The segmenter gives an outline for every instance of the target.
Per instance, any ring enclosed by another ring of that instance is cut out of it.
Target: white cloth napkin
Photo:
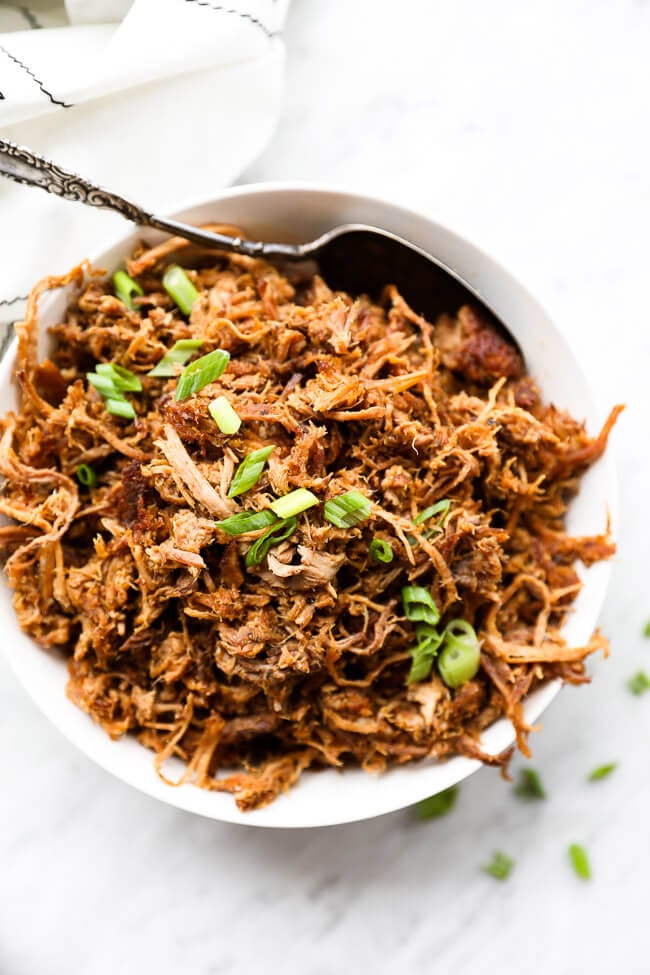
[[[33,0],[27,5],[0,2],[0,136],[42,153],[64,167],[160,213],[189,199],[207,196],[234,180],[270,139],[280,108],[284,53],[281,33],[290,0],[64,0]],[[125,224],[119,216],[55,198],[38,189],[20,186],[0,177],[0,323],[12,321],[22,313],[22,299],[39,276],[61,272],[98,249]]]

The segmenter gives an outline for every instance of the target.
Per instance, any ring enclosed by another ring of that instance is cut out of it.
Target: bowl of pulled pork
[[[589,655],[607,656],[607,640],[596,628],[615,548],[611,527],[613,484],[606,444],[620,407],[601,414],[568,341],[521,285],[482,251],[431,220],[382,200],[314,186],[261,185],[237,188],[176,214],[187,221],[263,239],[307,240],[344,221],[387,228],[435,256],[475,287],[512,335],[503,335],[472,302],[425,317],[389,279],[375,295],[337,289],[314,264],[274,265],[137,230],[71,270],[63,269],[34,286],[14,344],[0,366],[0,546],[4,575],[0,598],[5,652],[20,680],[50,720],[89,757],[122,780],[172,805],[215,819],[272,827],[318,826],[354,821],[399,809],[453,785],[484,764],[505,768],[515,746],[529,755],[532,726],[563,684],[585,683]]]

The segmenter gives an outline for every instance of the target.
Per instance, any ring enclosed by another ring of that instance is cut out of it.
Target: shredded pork
[[[132,312],[112,295],[110,284],[83,266],[37,285],[19,331],[20,410],[2,419],[0,511],[12,521],[0,530],[0,543],[21,627],[45,648],[56,648],[69,659],[69,697],[115,738],[131,732],[156,753],[156,768],[168,780],[168,759],[177,755],[186,766],[181,780],[233,794],[242,810],[261,807],[295,784],[305,768],[356,764],[371,772],[416,759],[464,754],[498,765],[507,759],[483,754],[479,733],[502,715],[512,720],[521,749],[528,749],[522,702],[532,688],[549,679],[584,682],[586,656],[608,645],[598,632],[585,647],[568,647],[559,630],[581,586],[574,564],[608,558],[615,551],[610,535],[574,539],[565,532],[564,514],[583,473],[602,453],[619,407],[595,440],[567,413],[543,402],[516,349],[468,306],[431,323],[418,316],[390,286],[379,303],[334,292],[311,270],[277,269],[259,260],[197,251],[176,239],[152,250],[140,249],[127,265],[145,291]],[[408,581],[429,589],[445,620],[461,617],[474,625],[483,645],[477,677],[450,691],[434,670],[427,680],[407,686],[415,628],[404,617],[399,593]],[[259,532],[231,539],[215,523],[241,510],[259,510],[297,487],[309,488],[322,502],[355,488],[371,501],[371,518],[347,530],[326,522],[321,505],[300,515],[295,533],[269,552],[261,565],[246,568],[244,556]],[[221,378],[180,403],[173,396],[177,380],[146,375],[177,339],[202,338],[200,355],[220,347],[232,355]],[[84,376],[99,362],[116,362],[140,375],[144,392],[128,395],[138,414],[133,422],[113,416]],[[52,359],[37,362],[38,298],[44,291],[72,281],[79,289],[62,322],[54,327]],[[180,256],[201,295],[187,320],[160,285],[164,265]],[[235,501],[226,496],[236,466],[251,450],[276,445],[260,481]],[[206,408],[220,393],[228,397],[243,422],[235,436],[223,436]],[[443,498],[452,502],[444,525],[413,524],[419,512]],[[391,544],[395,559],[387,565],[371,561],[368,548],[373,537]],[[85,490],[74,476],[80,464],[92,465],[98,484]]]

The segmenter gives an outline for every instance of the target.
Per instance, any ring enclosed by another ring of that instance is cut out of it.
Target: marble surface
[[[76,975],[276,972],[322,975],[334,972],[536,973],[647,973],[647,942],[650,696],[632,697],[625,679],[641,666],[650,669],[650,642],[640,635],[649,612],[647,511],[650,467],[648,441],[650,331],[645,293],[650,195],[647,56],[650,16],[648,0],[455,1],[295,0],[287,31],[289,54],[286,103],[281,125],[264,155],[245,173],[245,180],[300,178],[346,183],[418,207],[473,239],[523,279],[571,336],[605,404],[623,399],[629,405],[614,439],[621,489],[620,551],[601,624],[613,641],[610,661],[596,661],[592,686],[564,691],[547,713],[534,743],[534,762],[548,787],[548,800],[524,805],[493,771],[481,771],[462,786],[458,808],[446,819],[418,824],[407,811],[358,825],[298,833],[260,831],[203,821],[143,797],[93,766],[47,724],[0,659],[0,730],[4,742],[0,796],[0,974]],[[517,860],[511,879],[501,885],[478,870],[496,848]],[[581,841],[590,851],[594,876],[586,885],[567,866],[567,844]],[[590,768],[609,760],[621,763],[609,781],[586,784]]]

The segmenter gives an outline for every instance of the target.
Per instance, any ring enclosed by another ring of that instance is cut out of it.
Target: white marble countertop
[[[476,241],[523,280],[573,338],[605,404],[625,400],[629,406],[612,443],[619,460],[622,506],[620,552],[601,625],[612,639],[612,658],[596,662],[593,685],[564,691],[544,717],[543,730],[533,739],[534,759],[550,795],[545,802],[522,804],[495,772],[481,771],[462,786],[458,808],[446,819],[418,824],[407,811],[362,824],[300,833],[251,830],[201,820],[164,806],[119,783],[87,761],[41,717],[0,658],[0,726],[5,744],[0,795],[0,971],[3,975],[244,973],[258,970],[313,975],[336,972],[573,973],[647,972],[648,833],[650,816],[650,695],[633,697],[624,684],[630,673],[650,665],[650,642],[640,635],[650,609],[647,518],[650,477],[648,437],[650,337],[646,293],[650,212],[650,130],[648,126],[650,3],[639,0],[545,0],[541,3],[416,0],[295,0],[288,27],[289,62],[285,113],[272,143],[245,180],[300,178],[346,183],[415,206]],[[583,842],[592,856],[593,880],[586,885],[570,872],[566,850],[571,841]],[[478,870],[496,848],[517,860],[511,879],[501,885]],[[609,760],[621,763],[609,781],[587,785],[584,777],[595,766]]]

